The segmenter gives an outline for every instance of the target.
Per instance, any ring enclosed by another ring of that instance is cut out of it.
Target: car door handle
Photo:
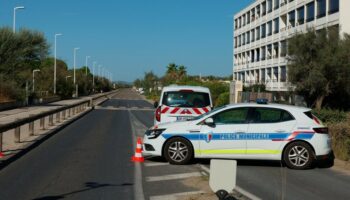
[[[201,131],[199,130],[189,130],[190,133],[199,133]]]
[[[277,129],[279,130],[275,130],[275,132],[280,133],[286,132],[286,131],[282,129]]]

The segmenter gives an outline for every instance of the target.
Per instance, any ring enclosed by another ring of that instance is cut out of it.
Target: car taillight
[[[322,127],[324,128],[313,128],[313,129],[316,133],[323,134],[328,134],[328,128],[326,127]]]
[[[155,117],[158,122],[160,122],[161,118],[161,107],[160,106],[156,109],[155,113]]]

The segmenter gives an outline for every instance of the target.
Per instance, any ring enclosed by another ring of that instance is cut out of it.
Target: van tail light
[[[155,118],[159,123],[161,119],[161,106],[160,106],[156,109],[155,114]]]
[[[320,128],[313,128],[313,129],[316,133],[323,134],[328,134],[328,128],[327,127],[324,127]]]

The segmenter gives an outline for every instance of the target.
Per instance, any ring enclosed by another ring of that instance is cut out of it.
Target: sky
[[[76,46],[80,48],[77,52],[77,66],[85,66],[85,56],[91,56],[87,63],[92,72],[92,62],[95,61],[104,68],[112,73],[114,81],[126,81],[131,82],[138,78],[142,78],[145,72],[151,71],[160,76],[164,74],[169,63],[186,66],[190,75],[203,75],[228,76],[232,74],[233,46],[233,15],[255,0],[98,0],[0,0],[0,27],[7,26],[12,28],[13,20],[13,8],[17,6],[24,6],[25,10],[17,10],[16,19],[16,30],[23,28],[33,29],[44,33],[51,47],[49,52],[53,55],[55,33],[63,33],[57,39],[57,58],[64,60],[71,69],[73,65],[73,50]]]

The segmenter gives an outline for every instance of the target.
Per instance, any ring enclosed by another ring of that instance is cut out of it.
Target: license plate
[[[175,120],[180,121],[185,121],[194,117],[184,116],[179,116],[175,118],[177,119]]]

